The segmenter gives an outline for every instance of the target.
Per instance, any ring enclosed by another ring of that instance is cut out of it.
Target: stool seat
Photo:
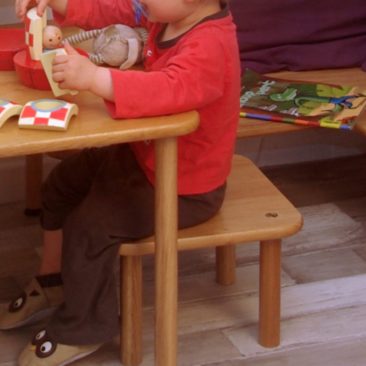
[[[217,215],[202,224],[178,231],[178,250],[188,250],[257,241],[280,239],[294,234],[302,227],[302,217],[299,212],[249,159],[241,156],[235,155],[233,159],[232,172],[228,180],[227,189],[223,205]],[[153,236],[139,241],[120,244],[120,255],[127,256],[136,256],[154,253],[154,243]]]
[[[259,301],[259,343],[266,347],[276,347],[280,342],[280,284],[281,262],[281,239],[294,234],[300,230],[303,222],[301,214],[249,159],[241,156],[235,155],[232,162],[232,170],[227,183],[227,189],[223,205],[217,214],[209,220],[196,226],[178,231],[178,250],[191,250],[212,247],[216,247],[216,279],[218,283],[226,285],[231,284],[235,281],[235,245],[256,241],[260,241],[260,278]],[[119,252],[120,256],[121,274],[120,288],[121,298],[121,361],[126,366],[138,366],[142,360],[142,256],[155,253],[154,237],[150,237],[145,239],[121,244]]]

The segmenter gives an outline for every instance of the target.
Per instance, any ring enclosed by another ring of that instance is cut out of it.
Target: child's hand
[[[64,47],[68,55],[61,55],[55,56],[53,63],[52,72],[54,81],[59,83],[59,87],[64,89],[83,90],[91,90],[98,67],[87,58],[81,55],[66,41]]]
[[[49,0],[16,0],[15,5],[15,9],[17,17],[23,20],[24,20],[27,10],[32,7],[37,7],[37,15],[42,16],[49,2]]]

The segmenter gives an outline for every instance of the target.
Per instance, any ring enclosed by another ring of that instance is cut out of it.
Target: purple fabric
[[[260,73],[283,70],[299,70],[348,67],[361,66],[366,72],[366,0],[230,0],[230,7],[237,25],[242,67],[250,68]]]

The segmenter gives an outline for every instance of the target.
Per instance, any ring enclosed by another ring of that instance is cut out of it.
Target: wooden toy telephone
[[[43,67],[45,73],[54,95],[58,96],[70,93],[71,94],[76,94],[76,91],[65,89],[60,89],[57,83],[52,80],[52,59],[58,54],[66,54],[66,51],[61,46],[62,33],[56,27],[47,26],[47,16],[45,11],[42,17],[38,16],[36,7],[27,11],[25,19],[26,35],[26,43],[30,58],[35,61],[40,61]],[[49,33],[45,33],[48,27],[49,27]],[[49,38],[45,38],[46,34]],[[48,49],[47,47],[52,47]]]

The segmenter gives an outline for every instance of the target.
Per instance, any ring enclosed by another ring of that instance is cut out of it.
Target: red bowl
[[[41,90],[50,90],[51,88],[47,78],[40,61],[35,61],[31,59],[29,55],[27,50],[23,50],[14,55],[14,63],[16,72],[22,84],[28,87]]]
[[[12,28],[0,28],[0,70],[14,70],[15,67],[13,62],[13,58],[17,52],[25,48],[25,34],[24,29]]]

